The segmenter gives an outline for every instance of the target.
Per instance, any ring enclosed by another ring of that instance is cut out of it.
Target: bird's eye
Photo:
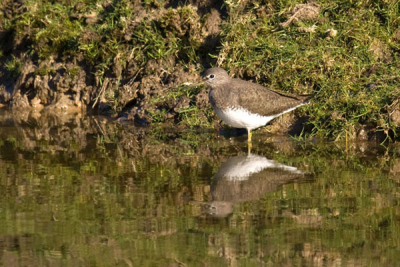
[[[213,74],[212,74],[208,76],[210,77],[208,78],[212,79],[216,76]]]

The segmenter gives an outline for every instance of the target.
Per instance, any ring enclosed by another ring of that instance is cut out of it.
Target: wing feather
[[[280,114],[289,109],[297,106],[307,102],[309,98],[308,96],[298,96],[277,92],[255,83],[238,79],[232,79],[232,85],[231,90],[235,92],[239,95],[238,100],[238,104],[244,107],[251,112],[259,114],[263,116],[270,116]]]

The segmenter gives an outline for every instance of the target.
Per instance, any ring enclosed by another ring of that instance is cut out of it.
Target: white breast
[[[276,116],[261,116],[257,114],[253,114],[245,109],[236,109],[230,108],[223,110],[215,108],[217,115],[226,123],[234,127],[239,128],[254,129],[262,126],[266,124]]]
[[[226,123],[234,127],[239,128],[245,128],[251,130],[265,125],[274,118],[283,114],[291,111],[304,104],[299,105],[289,109],[281,113],[275,115],[267,116],[262,116],[255,113],[251,113],[247,110],[242,108],[236,109],[238,108],[228,108],[223,110],[213,107],[218,116]]]

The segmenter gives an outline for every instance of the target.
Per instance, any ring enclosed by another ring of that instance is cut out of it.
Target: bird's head
[[[230,78],[228,74],[224,69],[220,68],[210,68],[203,73],[202,76],[203,81],[209,86],[212,87],[218,86],[226,83],[229,82]]]

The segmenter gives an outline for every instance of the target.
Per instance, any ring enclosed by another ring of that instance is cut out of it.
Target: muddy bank
[[[325,4],[311,3],[285,6],[279,2],[266,3],[210,1],[193,1],[189,3],[178,1],[103,1],[96,4],[86,1],[72,4],[62,1],[55,3],[45,1],[38,5],[27,1],[6,0],[1,3],[0,24],[0,106],[18,112],[36,114],[43,111],[56,113],[65,112],[72,114],[100,114],[124,124],[137,126],[164,125],[168,127],[213,129],[221,127],[208,102],[208,89],[201,83],[199,73],[210,66],[219,65],[229,70],[231,75],[254,81],[286,92],[315,95],[311,105],[272,122],[266,131],[274,133],[317,135],[337,140],[344,139],[382,140],[388,137],[395,139],[399,123],[398,80],[399,53],[390,42],[399,42],[400,25],[394,20],[391,36],[373,36],[361,45],[354,42],[362,38],[339,26],[341,20],[364,21],[354,13],[370,6],[340,5],[340,8]],[[376,27],[386,26],[384,13],[369,18]],[[361,32],[367,32],[363,23],[351,26]],[[376,12],[384,8],[386,2]],[[381,40],[390,40],[388,44]]]
[[[177,123],[181,121],[180,112],[190,107],[198,107],[199,114],[208,108],[207,89],[200,84],[199,74],[200,64],[188,59],[183,50],[179,55],[152,55],[150,51],[141,51],[137,55],[134,49],[145,49],[146,42],[151,42],[143,34],[154,34],[148,31],[153,30],[161,36],[156,45],[172,49],[167,41],[174,38],[169,35],[177,35],[187,49],[197,49],[196,59],[206,65],[212,60],[206,55],[220,45],[219,40],[222,1],[199,1],[187,6],[179,6],[174,1],[165,2],[163,6],[153,6],[147,7],[137,2],[127,4],[135,13],[134,19],[128,22],[124,29],[114,29],[111,36],[118,41],[118,55],[101,56],[108,47],[99,47],[99,54],[90,59],[83,48],[75,54],[66,53],[65,43],[61,44],[49,55],[43,55],[43,50],[51,48],[57,40],[46,39],[36,43],[37,32],[40,25],[35,30],[24,25],[17,25],[13,28],[0,27],[0,37],[4,60],[0,67],[0,105],[13,110],[31,110],[38,113],[43,109],[57,112],[102,114],[141,125],[149,125],[153,122],[167,121]],[[105,2],[99,11],[88,14],[88,5],[82,3],[69,7],[68,19],[72,22],[78,21],[86,27],[77,40],[91,46],[95,41],[108,46],[106,36],[101,36],[89,25],[100,24],[108,19],[110,13],[117,12],[118,6]],[[3,16],[8,17],[13,23],[18,23],[15,17],[29,13],[28,8],[23,1],[18,2],[8,1],[3,4]],[[32,46],[38,48],[29,55],[28,51]],[[140,53],[145,53],[145,57],[140,58]],[[10,64],[16,65],[10,69]],[[215,119],[210,115],[209,120]]]

